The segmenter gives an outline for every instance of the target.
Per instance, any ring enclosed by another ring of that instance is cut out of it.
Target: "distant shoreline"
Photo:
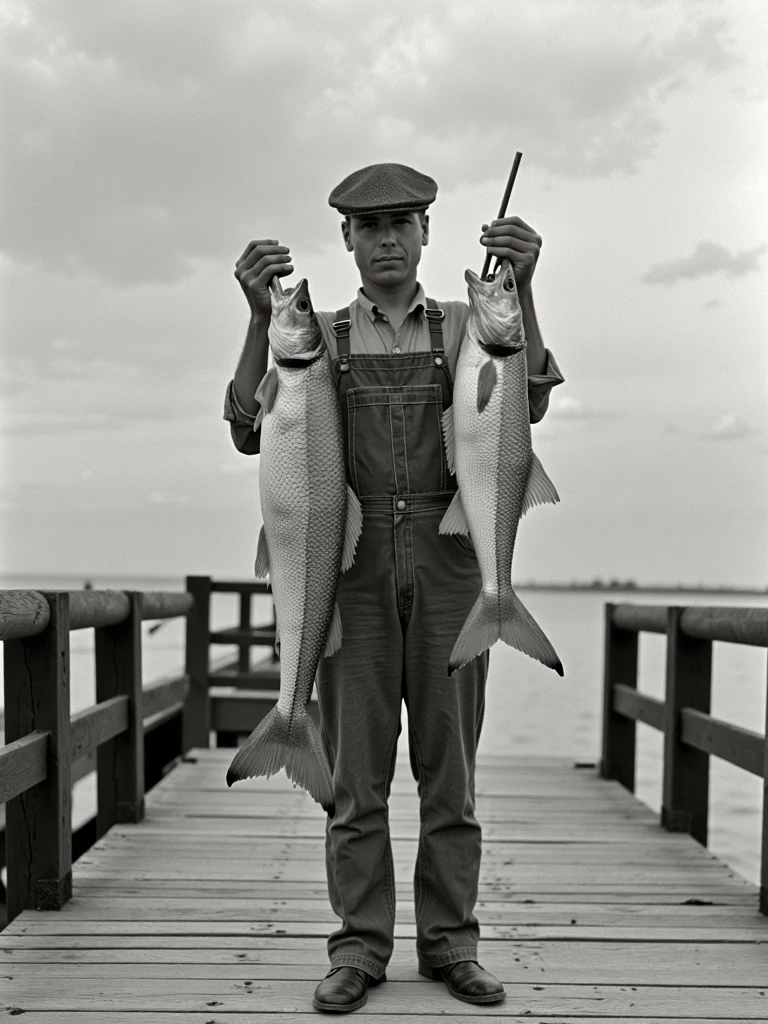
[[[557,591],[604,593],[667,593],[716,594],[740,596],[768,596],[768,588],[731,587],[726,586],[648,584],[636,584],[628,582],[619,584],[602,583],[598,584],[577,582],[571,583],[546,582],[540,583],[531,581],[513,582],[515,589]]]
[[[542,581],[512,581],[516,589],[561,592],[663,594],[676,593],[705,594],[716,594],[736,596],[768,596],[768,588],[710,585],[637,583],[630,580],[622,581]],[[54,573],[50,574],[28,573],[0,573],[0,589],[11,589],[3,586],[4,581],[29,581],[30,585],[27,589],[34,589],[35,581],[41,586],[49,586],[56,581],[77,586],[77,581],[81,580],[80,587],[87,580],[98,589],[106,589],[102,584],[118,581],[125,583],[132,581],[145,583],[172,584],[181,588],[185,579],[181,576],[159,576],[132,574],[104,574]],[[231,579],[248,583],[251,578],[234,576],[218,577],[214,579]]]

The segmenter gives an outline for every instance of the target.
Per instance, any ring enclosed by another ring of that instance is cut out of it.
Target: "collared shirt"
[[[350,304],[350,350],[352,354],[396,355],[431,350],[432,344],[427,320],[424,314],[426,303],[423,287],[419,284],[414,298],[400,327],[396,331],[387,316],[359,288],[356,299]],[[230,422],[232,440],[238,450],[246,454],[257,454],[260,449],[260,430],[253,430],[255,418],[243,409],[235,395],[233,381],[229,382],[225,395],[224,418]],[[451,375],[454,380],[461,341],[469,314],[469,305],[462,301],[437,302],[445,314],[442,324],[443,345]],[[533,424],[545,415],[551,389],[564,380],[549,349],[543,373],[527,376],[530,419]],[[317,311],[316,315],[331,361],[337,358],[336,338],[332,326],[337,313]]]

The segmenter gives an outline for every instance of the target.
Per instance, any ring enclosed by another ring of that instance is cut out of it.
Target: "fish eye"
[[[505,279],[503,286],[505,290],[510,291],[514,291],[514,279],[512,275],[508,275]]]
[[[301,312],[305,313],[310,312],[311,306],[308,300],[303,298],[297,304],[297,309]]]

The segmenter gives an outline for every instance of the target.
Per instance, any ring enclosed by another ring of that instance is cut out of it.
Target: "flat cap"
[[[379,213],[400,210],[421,210],[433,203],[437,192],[437,184],[432,178],[404,165],[396,163],[381,163],[368,166],[349,175],[331,192],[328,203],[344,215],[361,215],[369,213]]]

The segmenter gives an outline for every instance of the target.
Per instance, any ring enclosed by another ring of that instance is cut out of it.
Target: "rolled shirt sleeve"
[[[528,395],[530,422],[535,423],[540,421],[547,411],[551,389],[555,386],[564,382],[563,378],[555,359],[550,350],[546,349],[547,358],[543,373],[528,375]]]
[[[234,383],[232,379],[228,385],[225,393],[223,418],[229,422],[232,440],[237,450],[247,455],[260,454],[260,448],[261,428],[254,430],[256,416],[248,413],[244,410],[238,401],[234,391]]]

